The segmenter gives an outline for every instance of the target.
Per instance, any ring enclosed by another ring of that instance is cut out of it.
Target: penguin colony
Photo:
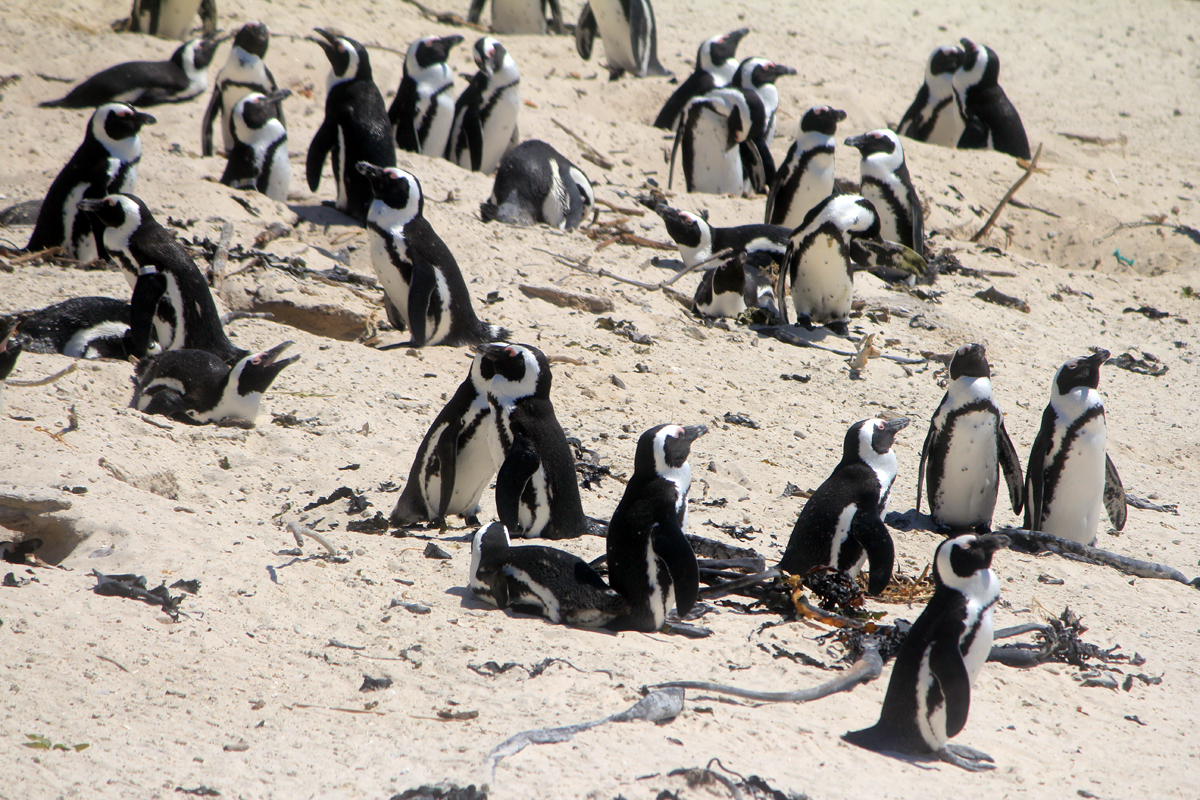
[[[553,407],[551,362],[534,345],[507,343],[512,332],[476,318],[467,282],[452,250],[424,216],[424,196],[417,172],[396,167],[396,149],[449,160],[463,168],[496,175],[493,194],[480,205],[480,220],[573,230],[586,222],[597,201],[588,175],[545,141],[519,141],[520,74],[513,54],[497,39],[483,36],[472,47],[478,71],[455,101],[449,57],[462,36],[419,37],[406,49],[402,80],[390,109],[374,81],[367,46],[337,31],[315,30],[330,65],[324,118],[306,152],[306,183],[318,191],[326,159],[331,162],[338,209],[364,225],[390,319],[410,332],[412,347],[473,345],[476,352],[465,378],[425,433],[389,521],[400,527],[459,516],[475,527],[467,583],[476,598],[493,606],[538,614],[557,624],[652,632],[687,615],[698,599],[699,570],[687,533],[691,449],[707,428],[659,423],[640,434],[625,494],[600,530],[606,537],[607,582],[595,568],[564,549],[513,543],[513,538],[574,539],[597,528],[583,512],[573,455]],[[895,132],[876,129],[843,140],[861,154],[859,194],[838,194],[834,184],[834,141],[847,113],[821,104],[808,109],[778,170],[770,152],[780,95],[774,81],[797,71],[762,58],[735,59],[745,28],[703,41],[692,73],[667,99],[653,124],[673,132],[687,191],[766,197],[763,223],[716,227],[703,216],[660,204],[656,209],[688,268],[702,268],[718,252],[733,251],[705,272],[693,303],[697,314],[732,317],[754,308],[786,322],[789,300],[802,324],[846,335],[855,270],[873,269],[889,280],[908,280],[925,270],[923,213],[899,136],[960,148],[991,148],[1027,159],[1030,150],[1019,117],[998,83],[999,57],[969,40],[932,52],[921,89]],[[132,62],[105,69],[46,107],[95,108],[82,144],[49,188],[28,249],[62,248],[67,257],[115,261],[131,285],[131,298],[80,297],[0,321],[0,380],[23,350],[92,358],[137,358],[131,407],[194,424],[256,418],[263,391],[300,356],[282,358],[291,341],[251,354],[228,339],[206,281],[189,254],[134,193],[142,127],[156,120],[134,107],[187,101],[202,94],[221,37],[186,41],[167,62]],[[1104,513],[1118,530],[1125,524],[1125,494],[1107,450],[1104,408],[1098,388],[1104,349],[1061,365],[1024,473],[995,398],[984,346],[968,343],[951,357],[946,395],[931,417],[919,464],[917,511],[926,497],[934,527],[948,535],[931,555],[936,591],[898,653],[878,723],[843,738],[869,750],[935,755],[967,769],[988,768],[985,753],[947,743],[966,725],[972,685],[988,655],[999,584],[991,559],[1009,541],[991,532],[1002,472],[1009,504],[1027,527],[1092,545]],[[884,519],[899,468],[893,444],[908,418],[860,420],[845,431],[842,460],[801,510],[778,567],[793,575],[828,566],[855,575],[866,565],[868,593],[881,594],[893,575],[894,547]],[[290,172],[282,101],[288,96],[265,65],[270,33],[254,21],[238,30],[201,124],[202,151],[213,154],[212,128],[219,123],[227,164],[220,183],[287,202]],[[649,0],[589,0],[575,29],[578,52],[587,60],[599,33],[611,77],[670,75],[657,59],[657,26]],[[555,0],[492,0],[492,25],[498,33],[562,32],[562,12]],[[495,477],[496,520],[481,524],[482,497]],[[477,23],[485,2],[472,0],[468,19]]]

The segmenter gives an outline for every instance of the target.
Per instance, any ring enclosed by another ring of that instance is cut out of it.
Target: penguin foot
[[[470,514],[463,517],[465,525],[468,527],[476,528],[481,526],[481,523],[477,514]]]
[[[609,67],[609,81],[611,82],[616,81],[624,74],[625,70],[621,68],[615,68]]]
[[[844,338],[849,336],[848,320],[839,320],[826,323],[825,327],[833,334]]]
[[[947,744],[936,754],[941,760],[971,772],[980,772],[995,769],[994,760],[987,753],[962,745]]]
[[[805,314],[798,316],[796,324],[802,327],[806,330],[811,331],[815,329],[815,327],[810,316]]]

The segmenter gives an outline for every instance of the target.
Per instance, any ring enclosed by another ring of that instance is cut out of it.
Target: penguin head
[[[856,148],[860,152],[862,159],[866,160],[877,154],[888,156],[899,154],[899,163],[903,163],[903,151],[901,143],[895,133],[886,129],[879,129],[856,136],[847,137],[843,144]]]
[[[588,219],[592,214],[595,204],[595,197],[592,185],[587,176],[577,167],[571,165],[568,170],[569,177],[578,189],[582,204],[579,220],[583,221]]]
[[[244,25],[234,37],[234,47],[240,49],[246,53],[262,58],[266,55],[269,46],[270,34],[266,24],[255,20]]]
[[[773,84],[778,77],[786,75],[794,75],[798,72],[793,68],[775,63],[762,58],[755,57],[743,60],[739,66],[734,81],[735,85],[745,89],[756,89],[765,85]]]
[[[649,480],[656,475],[668,477],[686,467],[692,442],[707,433],[707,427],[703,425],[685,427],[675,424],[664,424],[652,428],[644,432],[639,439],[635,455],[634,473],[643,480]]]
[[[935,49],[931,54],[928,60],[926,76],[926,83],[940,79],[944,81],[949,80],[962,64],[964,53],[963,48],[957,45],[946,45]]]
[[[315,32],[321,35],[325,41],[311,37],[307,39],[322,47],[331,65],[331,71],[328,82],[330,88],[340,82],[359,79],[372,80],[372,72],[366,49],[362,44],[354,40],[325,29],[315,28]]]
[[[949,369],[950,380],[954,381],[962,377],[975,378],[990,378],[990,368],[986,358],[985,347],[981,344],[974,343],[960,347],[951,358]]]
[[[237,373],[237,390],[239,395],[246,397],[256,393],[261,394],[268,388],[284,368],[300,360],[299,355],[281,360],[280,355],[295,342],[287,341],[268,350],[243,357],[234,368],[233,372]]]
[[[22,345],[11,340],[16,331],[19,320],[15,315],[10,317],[0,318],[0,383],[11,373],[22,350]]]
[[[204,72],[212,62],[218,47],[228,37],[215,37],[210,39],[204,38],[196,38],[185,43],[174,52],[170,60],[187,74]]]
[[[1054,382],[1055,393],[1060,396],[1065,396],[1074,390],[1082,388],[1094,390],[1098,388],[1100,367],[1109,359],[1110,352],[1103,349],[1098,349],[1091,356],[1074,358],[1064,363],[1057,371]]]
[[[233,125],[237,140],[245,142],[253,140],[255,132],[262,130],[271,120],[278,119],[278,103],[292,94],[287,88],[266,95],[256,92],[246,95],[235,104],[233,110]]]
[[[761,98],[754,91],[734,88],[717,89],[702,97],[692,101],[692,105],[699,103],[716,113],[727,118],[727,133],[726,150],[731,149],[737,144],[754,137],[765,127],[766,115]]]
[[[822,105],[809,108],[802,117],[799,127],[799,137],[809,133],[817,133],[829,136],[835,135],[838,123],[845,120],[847,115],[845,111]]]
[[[551,383],[551,373],[548,360],[542,351],[530,345],[512,344],[484,344],[477,347],[476,359],[479,363],[479,374],[488,384],[488,394],[503,402],[511,402],[528,397],[549,398]]]
[[[697,52],[696,71],[703,71],[711,73],[715,76],[723,79],[723,83],[727,83],[731,80],[736,68],[736,52],[741,40],[749,33],[749,28],[742,28],[737,30],[710,38],[701,44]]]
[[[870,201],[859,195],[836,195],[828,198],[809,211],[801,225],[801,229],[831,221],[839,230],[853,238],[880,241],[881,222],[874,206]]]
[[[935,584],[957,590],[965,594],[982,595],[985,587],[997,580],[990,569],[994,552],[1007,547],[1010,541],[1007,536],[996,534],[979,535],[968,533],[949,538],[940,543],[935,553],[933,568]]]
[[[90,133],[103,144],[111,145],[137,136],[143,125],[156,123],[156,118],[149,114],[138,111],[128,104],[117,102],[101,105],[92,115],[89,126]]]
[[[356,164],[356,169],[368,179],[375,200],[368,212],[369,218],[382,225],[392,226],[404,224],[422,215],[423,211],[423,197],[420,184],[416,176],[406,170],[394,167],[383,168],[365,161],[361,161]]]
[[[664,204],[659,204],[655,210],[663,220],[669,236],[681,247],[703,250],[711,248],[712,236],[712,227],[705,218],[699,215],[675,209]]]
[[[488,76],[493,75],[500,70],[508,56],[506,48],[494,37],[481,37],[474,45],[474,59],[478,68]]]
[[[998,55],[989,47],[977,45],[967,38],[961,40],[963,54],[961,63],[953,78],[953,85],[960,94],[972,88],[998,85],[999,69]]]
[[[81,200],[77,207],[84,212],[103,229],[105,246],[112,251],[121,251],[127,249],[129,240],[145,220],[152,220],[152,216],[143,201],[133,195],[125,194],[111,194],[103,198]]]
[[[444,37],[428,36],[414,41],[408,49],[405,60],[405,68],[406,74],[413,75],[420,73],[429,68],[440,65],[444,65],[452,48],[462,42],[464,38],[460,35],[453,35]]]
[[[471,552],[471,562],[469,575],[475,577],[481,564],[485,558],[501,555],[511,547],[511,541],[509,531],[503,523],[497,521],[481,527],[476,531],[472,539]]]
[[[870,465],[890,453],[896,435],[910,423],[906,417],[898,417],[888,420],[876,418],[860,421],[851,426],[845,437],[843,461],[861,461]]]

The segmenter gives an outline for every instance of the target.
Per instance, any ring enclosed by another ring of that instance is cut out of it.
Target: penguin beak
[[[286,366],[299,360],[300,356],[294,356],[288,359],[280,361],[279,356],[289,347],[295,343],[292,341],[286,341],[270,349],[262,352],[256,355],[253,360],[258,364],[265,367],[273,366],[277,366],[281,369]]]
[[[707,427],[703,425],[689,426],[683,427],[683,434],[682,439],[690,444],[700,437],[706,434],[708,431]]]
[[[999,550],[1007,548],[1010,543],[1009,537],[1002,534],[989,534],[978,536],[975,541],[970,547],[975,550],[980,550],[988,554],[989,560],[993,553]]]
[[[880,429],[894,436],[900,431],[907,427],[910,423],[909,419],[905,417],[899,417],[889,420],[885,420]]]
[[[844,141],[845,145],[861,150],[867,143],[867,138],[866,134],[847,137]]]
[[[291,89],[283,88],[264,96],[263,100],[259,101],[265,103],[275,103],[283,100],[292,95]]]
[[[140,125],[155,124],[157,121],[156,117],[150,114],[138,111],[134,115],[133,119]]]
[[[85,212],[98,212],[105,204],[105,200],[101,198],[101,199],[90,198],[81,200],[77,204],[78,209]]]
[[[372,180],[381,180],[386,177],[385,169],[365,161],[361,161],[356,163],[356,169],[362,174]]]
[[[464,41],[464,37],[460,35],[449,35],[451,36],[440,37],[439,42],[438,51],[445,57],[452,48]]]
[[[486,343],[475,346],[475,351],[486,359],[495,360],[510,355],[509,345],[494,343]]]
[[[314,31],[324,37],[326,41],[309,36],[306,39],[319,45],[325,52],[328,58],[332,61],[336,52],[336,44],[337,36],[327,30],[316,28]]]
[[[789,75],[797,75],[797,69],[784,65],[776,64],[772,64],[765,69],[769,77],[769,81],[773,81],[779,77]]]
[[[735,51],[743,38],[749,34],[749,28],[742,28],[724,35],[723,40],[727,43],[732,42]]]
[[[1082,360],[1097,369],[1107,361],[1110,357],[1110,351],[1103,349],[1098,349],[1090,356],[1089,356]]]

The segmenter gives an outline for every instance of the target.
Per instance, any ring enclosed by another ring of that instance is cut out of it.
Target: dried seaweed
[[[1143,359],[1136,358],[1129,352],[1111,358],[1104,363],[1136,373],[1156,377],[1164,374],[1170,369],[1152,354],[1142,351]]]

